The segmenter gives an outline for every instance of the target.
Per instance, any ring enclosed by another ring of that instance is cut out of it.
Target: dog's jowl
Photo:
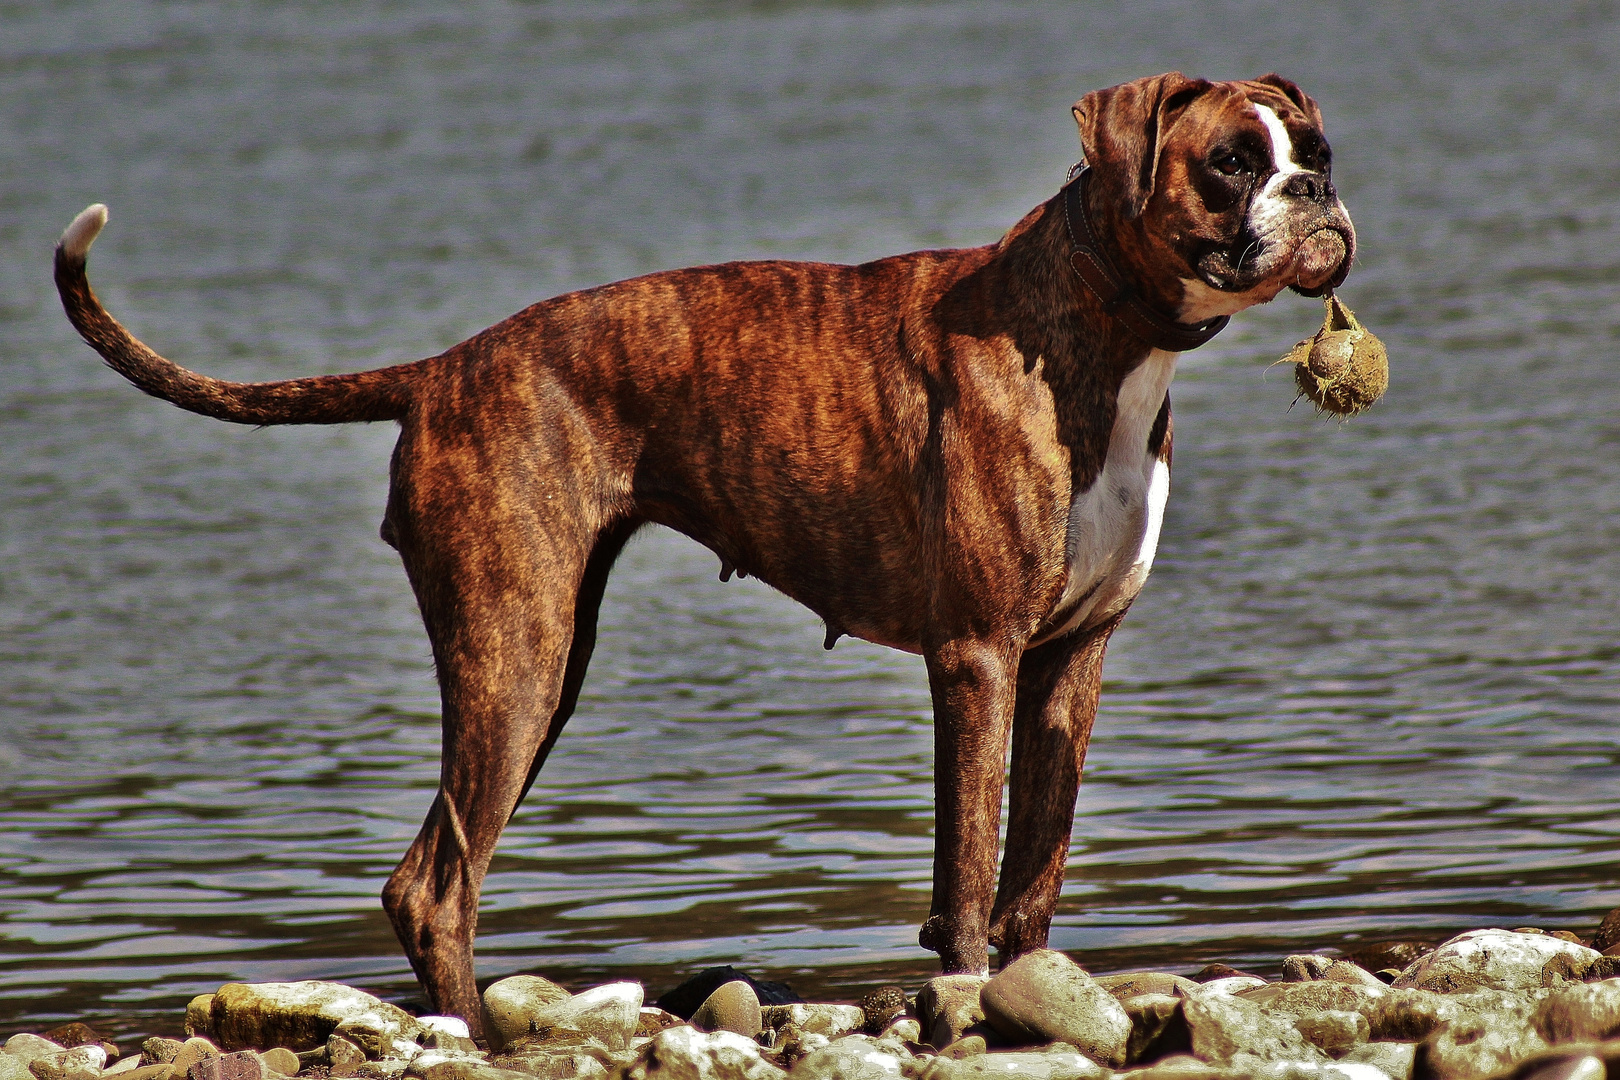
[[[76,218],[56,250],[56,281],[70,320],[105,361],[143,390],[196,413],[252,425],[394,420],[400,427],[382,536],[398,550],[421,608],[441,684],[444,730],[441,787],[421,831],[385,888],[382,900],[434,1008],[479,1023],[472,948],[480,886],[500,833],[572,713],[594,643],[597,609],[614,560],[633,531],[650,522],[674,528],[816,612],[830,629],[922,655],[935,709],[937,821],[932,909],[919,937],[949,971],[985,971],[992,944],[1004,960],[1044,945],[1061,886],[1081,767],[1097,703],[1105,644],[1148,576],[1169,486],[1172,428],[1168,392],[1178,353],[1208,341],[1232,313],[1291,289],[1318,296],[1342,281],[1354,257],[1354,230],[1330,180],[1329,151],[1316,103],[1282,77],[1216,83],[1168,74],[1090,93],[1074,106],[1085,160],[1060,191],[988,247],[911,253],[856,266],[785,262],[734,263],[655,274],[542,301],[429,360],[362,373],[253,384],[224,383],[175,366],[136,340],[103,309],[85,280],[86,253],[107,217],[99,205]],[[997,877],[998,825],[1011,742],[1009,846]]]

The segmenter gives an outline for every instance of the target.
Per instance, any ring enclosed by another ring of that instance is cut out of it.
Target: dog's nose
[[[1327,202],[1336,197],[1332,183],[1325,175],[1315,172],[1302,171],[1292,174],[1286,181],[1283,188],[1284,194],[1309,199],[1316,202]]]

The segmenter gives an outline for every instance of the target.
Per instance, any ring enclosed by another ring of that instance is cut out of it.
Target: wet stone
[[[865,1020],[865,1014],[858,1006],[827,1004],[798,1003],[783,1005],[767,1006],[762,1011],[763,1025],[774,1030],[791,1025],[806,1034],[815,1034],[834,1039],[860,1030]]]
[[[264,1080],[263,1062],[254,1051],[238,1051],[217,1056],[205,1057],[189,1066],[186,1072],[187,1080]]]
[[[86,1045],[103,1043],[102,1037],[86,1024],[79,1022],[69,1022],[41,1033],[41,1037],[64,1048],[71,1048]]]
[[[1094,981],[1119,1000],[1145,995],[1174,995],[1180,991],[1197,989],[1200,984],[1192,979],[1166,972],[1135,972],[1095,977]]]
[[[736,980],[719,986],[692,1015],[691,1024],[703,1031],[725,1030],[752,1038],[763,1028],[762,1010],[755,992],[746,981]]]
[[[1350,961],[1319,955],[1295,955],[1284,958],[1283,965],[1283,982],[1329,981],[1358,985],[1384,985],[1381,980],[1361,966]]]
[[[93,1080],[101,1074],[106,1062],[106,1055],[99,1045],[85,1045],[58,1051],[52,1055],[37,1057],[28,1064],[28,1069],[37,1080]]]
[[[294,1076],[299,1070],[299,1061],[297,1055],[291,1050],[280,1047],[265,1050],[260,1056],[267,1071],[276,1074],[284,1076]]]
[[[924,1039],[933,1046],[943,1048],[962,1038],[965,1030],[974,1024],[985,1020],[979,997],[981,988],[989,980],[985,975],[941,975],[929,981],[916,995],[916,1009]]]
[[[1125,1060],[1127,1064],[1140,1064],[1187,1052],[1190,1048],[1189,1034],[1182,1008],[1182,997],[1163,993],[1144,993],[1121,1000],[1121,1005],[1131,1022],[1131,1032],[1126,1049]]]
[[[1481,929],[1458,935],[1408,967],[1392,986],[1450,993],[1474,989],[1517,990],[1543,986],[1543,969],[1554,959],[1562,956],[1585,966],[1600,957],[1596,951],[1540,933],[1530,934],[1497,929]]]
[[[153,1037],[143,1041],[140,1059],[143,1065],[164,1064],[172,1063],[184,1045],[183,1041],[162,1037]]]
[[[485,1038],[489,1040],[491,1049],[498,1052],[509,1042],[532,1033],[531,1020],[548,1006],[567,999],[572,995],[564,988],[538,975],[516,975],[495,982],[486,989],[482,998],[482,1008]]]
[[[864,1015],[863,1030],[868,1034],[876,1035],[889,1025],[894,1018],[905,1013],[908,1002],[904,991],[899,985],[886,985],[877,988],[864,995],[858,1004]]]
[[[411,1039],[421,1030],[415,1019],[401,1009],[358,989],[335,983],[310,980],[284,983],[229,983],[219,988],[208,1009],[213,1041],[224,1050],[282,1046],[298,1052],[319,1046],[342,1025],[361,1026],[374,1031],[389,1031],[400,1038]]]
[[[185,1042],[169,1062],[178,1074],[186,1074],[192,1065],[208,1057],[218,1057],[221,1051],[209,1040],[199,1037],[192,1037]]]
[[[759,1046],[751,1040],[732,1032],[722,1031],[703,1033],[686,1025],[666,1029],[653,1038],[624,1073],[624,1080],[779,1080],[786,1075],[785,1071],[766,1059]]]
[[[979,994],[987,1023],[1010,1042],[1039,1046],[1056,1041],[1066,1042],[1091,1059],[1110,1066],[1122,1063],[1131,1031],[1131,1021],[1117,1001],[1069,957],[1054,950],[1036,950],[1015,960],[985,984]]]
[[[1328,1009],[1297,1019],[1294,1024],[1307,1041],[1332,1059],[1340,1058],[1352,1049],[1370,1040],[1370,1024],[1362,1012]]]
[[[66,1048],[36,1034],[28,1033],[19,1033],[9,1038],[4,1045],[4,1051],[7,1055],[20,1060],[27,1064],[39,1058],[55,1054]]]

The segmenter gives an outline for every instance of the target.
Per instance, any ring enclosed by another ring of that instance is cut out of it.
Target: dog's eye
[[[1245,171],[1245,164],[1242,158],[1234,151],[1227,151],[1217,155],[1211,162],[1214,169],[1224,175],[1233,176]]]

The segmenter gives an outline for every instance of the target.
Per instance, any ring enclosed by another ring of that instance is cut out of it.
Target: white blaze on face
[[[1263,243],[1277,229],[1282,218],[1288,212],[1287,197],[1282,194],[1282,189],[1292,175],[1304,170],[1293,160],[1293,146],[1285,126],[1276,112],[1268,106],[1256,104],[1254,108],[1267,131],[1271,144],[1273,165],[1276,171],[1267,181],[1252,205],[1250,216],[1251,227]]]

